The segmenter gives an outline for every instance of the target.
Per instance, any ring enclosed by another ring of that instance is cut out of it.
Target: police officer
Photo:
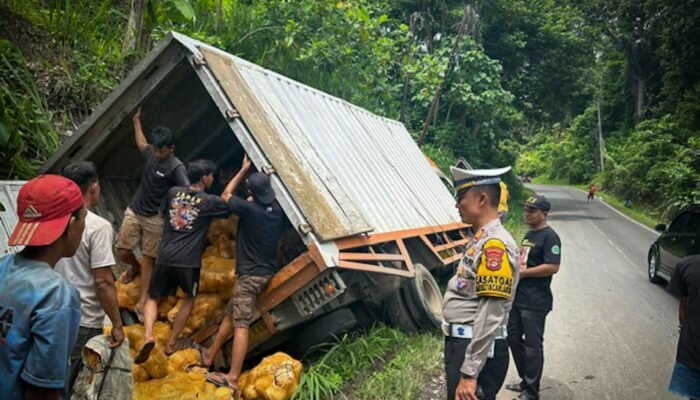
[[[544,359],[543,354],[543,338],[546,316],[552,308],[552,295],[550,287],[552,276],[558,272],[561,258],[561,242],[557,233],[547,225],[547,217],[551,207],[550,203],[543,194],[529,197],[525,204],[525,222],[530,228],[523,239],[519,252],[520,281],[518,285],[515,298],[508,322],[508,342],[521,382],[506,385],[506,389],[521,392],[520,399],[539,400],[539,391]]]
[[[509,171],[510,167],[487,170],[467,170],[451,167],[457,193],[457,207],[463,222],[471,224],[474,233],[466,248],[455,274],[450,280],[444,297],[443,316],[443,332],[445,336],[445,365],[448,399],[467,400],[494,400],[505,378],[509,362],[508,347],[505,339],[507,318],[518,279],[517,246],[511,235],[504,229],[498,217],[498,208],[500,196],[500,176]]]

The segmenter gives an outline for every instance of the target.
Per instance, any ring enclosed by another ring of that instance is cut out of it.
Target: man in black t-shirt
[[[551,207],[550,202],[541,194],[529,198],[525,204],[525,222],[531,227],[523,239],[519,253],[520,278],[508,323],[508,342],[521,382],[506,385],[507,389],[520,392],[520,399],[539,399],[539,390],[543,367],[543,338],[546,316],[552,309],[552,295],[550,287],[552,276],[558,272],[561,258],[561,243],[558,235],[547,223],[547,217]]]
[[[136,306],[137,314],[141,314],[147,297],[147,292],[163,229],[163,216],[159,213],[168,190],[174,186],[188,186],[189,182],[184,165],[174,154],[174,134],[169,128],[157,127],[151,133],[151,144],[147,143],[140,120],[141,109],[133,117],[135,140],[138,148],[145,160],[139,187],[125,211],[116,246],[118,258],[123,262],[131,266],[122,282],[127,283],[134,279],[137,275],[141,274],[141,297]],[[140,244],[142,259],[140,264],[132,250]]]
[[[679,314],[679,323],[680,335],[677,350],[676,362],[674,368],[668,390],[678,395],[690,398],[692,400],[700,400],[700,255],[693,255],[683,259],[677,264],[668,287],[672,292],[680,297]]]
[[[194,183],[187,187],[173,187],[168,191],[167,200],[164,204],[164,213],[166,221],[154,272],[148,290],[148,296],[144,309],[144,322],[145,328],[144,345],[133,361],[140,364],[146,361],[155,344],[153,329],[158,313],[158,302],[162,297],[175,295],[178,288],[182,289],[185,294],[180,308],[173,321],[172,333],[165,350],[167,356],[178,350],[177,339],[184,328],[193,306],[198,290],[202,256],[207,240],[207,233],[211,220],[216,217],[225,217],[230,213],[228,205],[221,197],[205,193],[206,189],[213,183],[214,163],[208,160],[196,160],[189,163],[187,170],[189,179]]]
[[[207,380],[219,386],[228,386],[238,392],[238,381],[247,350],[249,338],[249,328],[252,321],[258,295],[264,290],[278,269],[275,261],[277,245],[285,229],[285,220],[283,212],[277,201],[268,176],[259,172],[253,173],[246,179],[246,185],[251,194],[248,200],[231,195],[242,182],[250,167],[250,162],[246,155],[241,169],[226,187],[222,198],[227,201],[231,211],[239,216],[237,244],[237,281],[232,298],[226,307],[224,318],[213,344],[203,352],[203,360],[206,366],[210,366],[216,354],[233,332],[234,336],[230,371],[226,374],[220,373],[207,373]]]

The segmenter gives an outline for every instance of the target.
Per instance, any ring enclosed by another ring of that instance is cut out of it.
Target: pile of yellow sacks
[[[154,328],[156,344],[147,361],[142,364],[132,364],[132,373],[135,381],[133,399],[166,399],[181,400],[190,398],[220,400],[232,398],[233,391],[229,388],[218,388],[204,379],[206,370],[200,367],[200,355],[197,349],[184,349],[166,357],[164,349],[171,334],[171,324],[182,304],[183,294],[179,289],[177,295],[161,299],[158,310],[159,318]],[[237,217],[232,216],[227,219],[217,219],[211,223],[207,236],[210,245],[204,251],[200,276],[200,287],[190,316],[183,331],[184,336],[190,335],[221,314],[232,295],[236,280],[235,269]],[[243,398],[247,400],[289,400],[298,386],[302,368],[300,363],[282,352],[266,358],[255,368],[243,373],[239,382]],[[116,282],[119,306],[133,311],[139,299],[141,291],[141,280],[139,276],[128,284],[123,284],[120,277]],[[144,343],[144,328],[141,324],[124,327],[133,359]]]

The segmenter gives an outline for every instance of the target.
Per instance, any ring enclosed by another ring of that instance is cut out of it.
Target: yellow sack
[[[135,382],[144,382],[150,380],[150,377],[148,373],[141,365],[135,364],[132,363],[132,372],[133,378]]]
[[[191,314],[183,331],[183,335],[188,336],[193,332],[197,330],[223,312],[224,303],[218,294],[201,293],[196,296]],[[183,300],[179,300],[175,307],[168,313],[168,321],[173,322],[176,315],[182,305]]]
[[[236,243],[234,240],[230,240],[227,236],[223,235],[217,238],[214,242],[211,242],[211,245],[206,247],[202,257],[216,256],[221,258],[235,259],[236,253]]]
[[[224,291],[228,288],[233,286],[235,279],[235,260],[231,259],[220,258],[215,256],[210,256],[202,259],[202,268],[200,274],[200,292],[204,293],[208,293]]]
[[[137,324],[124,327],[125,334],[129,342],[130,351],[132,358],[134,357],[139,350],[143,346],[144,338],[144,326]]]
[[[149,357],[147,361],[141,364],[140,364],[149,375],[152,378],[161,378],[165,377],[168,373],[167,367],[168,363],[168,359],[164,352],[164,347],[159,344],[157,340],[155,346],[151,352]]]
[[[214,219],[210,224],[207,234],[207,238],[210,243],[214,243],[220,236],[224,235],[228,236],[232,239],[235,239],[237,236],[238,218],[236,215],[232,215],[226,219]]]
[[[160,321],[156,321],[153,330],[153,334],[156,341],[160,346],[164,349],[172,333],[172,330],[170,325],[164,322]]]
[[[161,299],[158,309],[158,319],[166,319],[168,313],[176,304],[179,299],[175,296],[168,296]]]
[[[242,390],[242,395],[245,400],[290,400],[297,388],[301,376],[302,366],[300,362],[281,352],[278,352],[270,356],[264,358],[261,363],[251,370],[242,374],[239,383]]]
[[[128,309],[133,311],[141,296],[141,279],[140,275],[134,278],[130,283],[126,284],[122,283],[122,279],[126,273],[126,272],[119,276],[116,282],[117,298],[119,307]]]
[[[152,399],[165,400],[215,399],[216,386],[210,383],[206,382],[205,375],[197,373],[173,373],[162,379],[153,379],[149,381],[137,383],[134,387],[133,400],[154,400]]]
[[[190,367],[199,365],[200,353],[197,349],[190,348],[175,352],[168,358],[167,367],[167,371],[169,375],[178,372],[187,372]]]

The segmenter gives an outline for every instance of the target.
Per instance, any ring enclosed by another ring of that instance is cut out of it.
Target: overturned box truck
[[[440,324],[442,295],[431,272],[448,270],[458,260],[469,235],[455,209],[453,196],[402,124],[380,116],[183,35],[171,32],[135,69],[46,163],[44,172],[56,172],[71,161],[90,160],[96,164],[101,175],[102,200],[96,211],[118,228],[123,213],[139,182],[142,160],[133,138],[132,116],[139,106],[146,132],[158,125],[168,126],[176,132],[176,155],[183,161],[206,157],[220,163],[241,159],[246,152],[257,169],[269,174],[280,204],[301,247],[290,261],[285,261],[257,303],[258,318],[251,328],[251,352],[260,353],[277,346],[295,354],[354,326],[384,318],[405,330],[428,329]],[[213,320],[191,335],[196,342],[203,342],[215,334],[220,318]]]

